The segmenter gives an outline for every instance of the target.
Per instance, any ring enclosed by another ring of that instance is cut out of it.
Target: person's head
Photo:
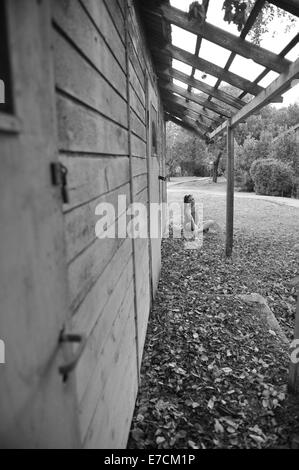
[[[195,200],[193,196],[191,195],[185,195],[184,200],[184,204],[191,204],[195,202]]]

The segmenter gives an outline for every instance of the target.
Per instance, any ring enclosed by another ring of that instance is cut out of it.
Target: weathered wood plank
[[[133,89],[137,95],[143,106],[144,108],[145,106],[145,92],[141,85],[138,77],[132,65],[131,61],[130,60],[129,65],[130,82],[131,84]]]
[[[145,173],[146,174],[139,175],[135,177],[134,177],[133,181],[134,195],[140,193],[140,191],[145,189],[146,188],[148,183],[147,178],[147,174]]]
[[[117,216],[119,195],[126,196],[128,202],[130,199],[130,185],[128,184],[120,188],[119,188],[101,197],[70,212],[66,213],[65,218],[65,228],[67,248],[67,261],[70,262],[81,252],[85,249],[93,242],[96,240],[95,226],[98,218],[95,214],[96,209],[99,204],[106,203],[112,204],[115,209]],[[118,224],[117,219],[115,223],[117,231]]]
[[[147,174],[147,164],[146,159],[140,158],[132,157],[132,175],[133,177],[141,175]]]
[[[90,62],[125,99],[126,97],[126,77],[124,71],[114,57],[103,38],[97,31],[80,4],[79,5],[78,0],[53,0],[52,4],[54,24],[74,43],[79,50]]]
[[[128,290],[123,307],[118,314],[110,333],[101,351],[101,361],[97,363],[96,369],[89,385],[80,403],[81,427],[81,434],[86,443],[91,440],[93,432],[103,431],[102,429],[103,423],[99,424],[97,414],[105,411],[110,420],[113,413],[113,409],[122,393],[126,379],[122,382],[124,372],[133,366],[136,371],[137,378],[136,350],[135,339],[135,325],[132,300],[133,288],[132,284]],[[130,414],[130,410],[126,406],[126,412]],[[109,433],[109,429],[106,428],[105,433]],[[101,405],[99,410],[99,402]]]
[[[90,335],[102,313],[102,312],[110,298],[111,295],[119,278],[128,264],[128,259],[132,258],[132,247],[131,240],[128,239],[123,241],[119,249],[115,251],[113,255],[110,259],[102,273],[102,274],[92,288],[72,319],[73,331],[82,331],[88,336]],[[106,282],[102,282],[104,278]]]
[[[134,156],[138,156],[142,158],[146,158],[146,144],[145,142],[141,140],[133,134],[132,135],[132,155]]]
[[[113,361],[114,351],[122,340],[122,330],[126,320],[126,315],[133,315],[129,308],[132,302],[133,294],[132,279],[133,281],[133,269],[131,257],[131,252],[126,258],[127,265],[119,278],[116,277],[115,284],[112,292],[96,323],[94,328],[89,337],[86,348],[78,366],[76,375],[77,377],[77,394],[79,402],[85,400],[84,394],[89,394],[89,389],[93,387],[93,383],[98,380],[99,370],[99,364],[102,371],[106,370],[106,377],[102,384],[103,388],[107,380],[109,367]],[[92,410],[92,404],[95,408],[94,398],[89,409]],[[110,357],[103,354],[109,350]],[[99,397],[99,391],[93,390]],[[91,419],[87,419],[88,425]],[[84,434],[87,430],[86,428]]]
[[[85,449],[95,449],[100,448],[107,449],[126,448],[137,392],[138,379],[134,361],[135,350],[130,356],[124,355],[123,360],[118,367],[116,371],[119,375],[115,381],[110,383],[107,391],[104,396],[100,397],[94,418],[87,435],[84,444]]]
[[[118,0],[104,0],[105,5],[110,14],[111,18],[114,23],[120,37],[123,43],[125,43],[125,23],[124,18],[123,11],[120,7],[120,4],[116,1]],[[121,2],[123,5],[123,0]]]
[[[6,2],[8,27],[11,47],[9,52],[13,67],[13,82],[16,92],[14,97],[20,123],[19,134],[0,132],[1,165],[0,178],[0,216],[1,220],[0,241],[0,299],[1,304],[0,325],[0,336],[6,343],[6,364],[0,366],[0,435],[1,449],[61,449],[70,449],[80,445],[75,404],[70,386],[63,385],[57,369],[65,359],[58,345],[58,340],[63,324],[69,321],[69,311],[67,303],[67,291],[63,221],[59,191],[51,185],[49,174],[50,164],[58,162],[55,119],[55,87],[51,49],[52,41],[51,14],[51,2],[47,0],[42,2],[10,0]]]
[[[134,70],[143,89],[145,88],[145,74],[142,69],[139,62],[133,45],[131,41],[129,42],[128,51],[129,57],[132,64]]]
[[[73,48],[69,42],[56,31],[54,31],[54,53],[56,86],[61,90],[98,111],[102,114],[122,125],[123,127],[127,127],[127,103],[94,68]]]
[[[144,75],[146,67],[146,62],[145,57],[144,48],[140,35],[140,31],[138,27],[138,21],[135,13],[135,9],[130,7],[129,11],[128,20],[128,28],[129,36],[135,51],[136,56],[140,65],[142,71]]]
[[[97,29],[104,38],[106,43],[112,51],[114,55],[117,59],[123,70],[126,70],[126,62],[125,49],[124,42],[122,41],[106,7],[105,3],[103,1],[93,0],[80,0],[80,2],[85,8],[88,12]],[[124,23],[122,20],[123,27],[124,29]]]
[[[227,194],[226,217],[226,257],[232,257],[234,238],[234,179],[235,175],[234,170],[234,132],[231,126],[231,120],[229,120],[227,124]]]
[[[128,145],[127,130],[110,121],[98,114],[61,96],[57,96],[57,100],[59,148],[61,151],[65,151],[93,153],[117,155],[128,155]],[[84,121],[84,126],[81,125]]]
[[[108,193],[129,183],[130,179],[129,162],[128,157],[114,157],[108,156],[98,157],[96,156],[76,154],[67,155],[62,153],[60,156],[60,161],[68,170],[68,187],[70,202],[64,206],[65,210],[69,211],[78,206],[86,204],[90,201],[99,197],[104,194]]]
[[[142,121],[136,116],[136,114],[131,112],[131,129],[133,133],[139,137],[145,142],[146,142],[146,127]]]
[[[72,312],[76,311],[80,305],[89,293],[92,288],[97,282],[101,275],[105,270],[111,259],[121,246],[123,242],[123,240],[117,238],[115,239],[105,239],[97,240],[86,250],[70,264],[68,278],[69,276],[70,305]]]
[[[147,122],[146,121],[145,108],[143,104],[141,102],[135,91],[130,84],[130,103],[131,107],[135,112],[143,123]]]

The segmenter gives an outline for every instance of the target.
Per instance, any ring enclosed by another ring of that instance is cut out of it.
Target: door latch
[[[59,367],[59,374],[62,376],[64,384],[68,379],[70,374],[74,372],[83,354],[87,344],[87,338],[85,335],[77,334],[68,334],[63,330],[60,335],[59,340],[59,345],[66,344],[78,344],[78,348],[77,351],[70,360],[69,362]]]
[[[162,176],[159,176],[159,180],[165,182],[167,182],[167,178]]]
[[[58,162],[56,163],[52,163],[51,166],[51,178],[53,186],[56,186],[61,188],[61,194],[64,205],[69,203],[69,195],[67,187],[67,181],[68,169],[62,164]]]

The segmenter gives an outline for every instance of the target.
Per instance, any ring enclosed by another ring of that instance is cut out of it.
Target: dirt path
[[[168,183],[168,192],[171,197],[172,193],[179,195],[185,193],[191,192],[199,196],[208,193],[214,196],[225,197],[226,195],[226,182],[225,178],[220,178],[217,184],[213,183],[210,178],[197,178],[193,177],[187,178],[172,178],[170,183]],[[267,201],[276,204],[299,208],[299,199],[284,198],[278,197],[256,195],[255,193],[239,192],[235,191],[235,198],[242,198]]]

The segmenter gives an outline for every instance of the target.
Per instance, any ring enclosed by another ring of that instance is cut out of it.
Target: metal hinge
[[[58,162],[56,163],[52,163],[51,166],[51,179],[53,186],[56,186],[61,188],[61,194],[64,205],[69,203],[69,196],[67,186],[67,181],[68,169],[62,164]]]

